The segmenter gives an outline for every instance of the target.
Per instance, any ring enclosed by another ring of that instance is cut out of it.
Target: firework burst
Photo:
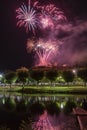
[[[56,26],[58,22],[65,21],[66,19],[66,17],[64,15],[63,11],[62,11],[53,4],[45,5],[40,5],[38,1],[35,1],[35,2],[31,4],[30,0],[29,1],[28,6],[27,6],[24,4],[16,10],[17,14],[17,17],[16,18],[18,19],[17,26],[21,27],[24,26],[26,30],[26,32],[30,31],[34,32],[32,33],[35,34],[35,31],[37,27],[44,28],[50,27],[53,28],[55,24]]]
[[[18,21],[17,24],[17,26],[22,27],[22,26],[25,27],[27,33],[28,32],[33,32],[34,36],[36,34],[36,30],[39,26],[41,32],[42,31],[44,32],[41,34],[45,34],[46,32],[47,31],[51,30],[51,33],[47,34],[49,35],[45,37],[45,41],[44,39],[34,40],[36,39],[28,39],[27,44],[27,49],[29,53],[33,51],[37,57],[39,64],[37,65],[45,65],[43,66],[51,65],[52,61],[53,63],[53,58],[56,56],[54,55],[59,53],[58,52],[60,41],[57,40],[55,33],[56,32],[58,31],[58,26],[63,22],[61,21],[65,21],[67,20],[65,16],[63,11],[58,8],[53,4],[42,4],[35,0],[34,2],[33,2],[29,0],[28,6],[27,6],[24,4],[16,10],[17,15],[16,17]],[[45,31],[45,29],[49,29],[48,30]],[[50,39],[51,40],[46,40],[46,39]],[[54,39],[56,40],[53,40]]]
[[[17,26],[20,26],[18,27],[24,26],[26,28],[26,32],[31,31],[35,34],[35,30],[37,27],[39,21],[38,20],[36,10],[35,11],[33,7],[31,7],[30,0],[28,6],[28,8],[24,3],[22,6],[16,10],[17,14],[17,17],[16,18],[18,19]],[[34,6],[36,5],[35,3]]]
[[[46,41],[41,39],[40,38],[38,42],[34,42],[33,40],[31,41],[32,40],[28,40],[27,44],[27,48],[28,52],[34,51],[36,54],[39,60],[39,64],[37,65],[41,66],[44,66],[51,65],[52,57],[55,56],[56,53],[58,49],[58,44],[57,46],[56,41],[52,41],[50,40]]]
[[[62,11],[53,4],[51,4],[44,6],[44,8],[42,9],[42,13],[46,15],[50,15],[51,16],[53,20],[66,20],[66,17],[64,15],[63,11]]]
[[[32,39],[33,40],[29,39],[27,41],[27,50],[30,54],[31,53],[35,46],[35,43],[34,45],[35,41]]]
[[[55,25],[60,22],[65,21],[67,20],[65,16],[63,11],[58,8],[53,4],[48,4],[50,5],[37,6],[38,9],[41,10],[41,14],[39,18],[40,20],[40,22],[44,29],[45,28],[49,27],[53,28],[54,26]]]

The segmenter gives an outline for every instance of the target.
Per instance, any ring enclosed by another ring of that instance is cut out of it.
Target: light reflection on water
[[[51,115],[45,110],[44,113],[41,114],[42,111],[41,110],[39,114],[38,112],[38,116],[37,118],[35,117],[33,118],[34,124],[33,126],[34,130],[63,130],[67,129],[68,130],[70,127],[70,130],[79,130],[79,128],[77,124],[76,123],[75,117],[68,115],[69,116],[64,115],[63,110],[65,106],[66,102],[71,101],[75,102],[78,107],[81,107],[83,99],[85,98],[87,101],[87,96],[85,95],[52,95],[36,95],[30,96],[32,95],[27,95],[11,93],[0,93],[0,117],[1,115],[0,123],[8,124],[8,126],[13,130],[17,130],[18,126],[19,128],[19,123],[23,120],[27,119],[30,115],[31,117],[30,108],[31,105],[36,103],[37,102],[44,103],[46,105],[51,102],[57,102],[59,107],[61,111],[60,114],[56,115],[57,114]],[[10,126],[10,122],[13,125],[17,124],[15,125],[18,125],[14,127],[15,129],[13,129],[12,125],[11,128]],[[33,108],[36,109],[37,109],[37,107]],[[8,120],[8,116],[9,118],[9,123]],[[10,114],[10,118],[9,116]],[[68,125],[68,129],[67,127]],[[73,125],[70,125],[71,124]]]

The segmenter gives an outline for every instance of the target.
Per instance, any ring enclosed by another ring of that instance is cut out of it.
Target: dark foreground
[[[43,114],[37,118],[33,121],[33,128],[34,126],[33,130],[37,130],[35,129],[39,130],[41,128],[42,128],[41,130],[80,130],[78,122],[76,116],[72,113],[68,115],[64,115],[62,112],[57,116],[53,115],[55,116],[47,115]],[[2,116],[1,112],[0,114],[0,123],[1,127],[2,125],[7,127],[8,128],[10,129],[2,129],[5,130],[31,130],[28,119],[29,115],[26,114],[24,115],[23,116],[21,112],[18,117],[16,114],[12,114],[10,113],[9,117],[8,114],[9,113],[4,113],[4,116]],[[23,123],[22,125],[21,119],[25,121],[27,123]],[[48,120],[49,123],[48,124],[46,120]],[[8,117],[8,119],[6,118]],[[2,130],[1,128],[0,130]]]

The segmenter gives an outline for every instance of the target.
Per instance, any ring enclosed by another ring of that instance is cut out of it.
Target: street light
[[[77,80],[77,70],[75,69],[73,69],[72,72],[73,73],[75,77],[74,78],[75,84]]]
[[[75,74],[76,74],[76,70],[74,69],[71,71]]]
[[[3,77],[1,73],[0,76],[1,79]]]
[[[4,75],[0,74],[0,84],[1,82],[3,76]]]

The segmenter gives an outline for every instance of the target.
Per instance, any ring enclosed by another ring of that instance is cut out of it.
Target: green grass
[[[55,87],[45,86],[47,87],[43,86],[38,86],[40,87],[34,86],[25,86],[23,90],[21,86],[14,86],[13,88],[13,85],[11,89],[8,85],[8,87],[0,87],[0,91],[2,92],[6,91],[4,92],[20,92],[21,94],[21,92],[29,94],[28,93],[32,94],[30,93],[41,93],[39,94],[43,93],[47,93],[49,94],[53,93],[51,94],[56,93],[66,93],[64,94],[69,93],[74,93],[75,94],[76,93],[78,94],[85,93],[86,95],[87,91],[87,87],[79,86],[68,86],[70,87],[66,86],[59,86]]]
[[[23,90],[22,86],[14,86],[13,88],[13,85],[11,89],[8,85],[7,87],[0,87],[0,92],[18,92],[23,93],[21,92],[28,94],[28,93],[32,94],[35,93],[33,94],[37,93],[41,93],[40,94],[44,93],[53,94],[60,93],[67,94],[71,93],[70,94],[74,93],[75,95],[75,93],[78,94],[84,94],[82,93],[87,94],[87,87],[79,86],[59,86],[55,87],[45,86],[47,87],[43,86],[38,86],[40,87],[34,86],[25,86]]]
[[[87,88],[80,87],[76,88],[78,87],[62,87],[58,86],[60,87],[53,87],[49,88],[51,87],[37,88],[31,88],[29,89],[33,91],[31,91],[32,93],[34,91],[35,93],[35,91],[40,93],[44,93],[42,92],[47,93],[87,93]],[[29,91],[28,90],[28,88],[25,88],[25,92]]]

